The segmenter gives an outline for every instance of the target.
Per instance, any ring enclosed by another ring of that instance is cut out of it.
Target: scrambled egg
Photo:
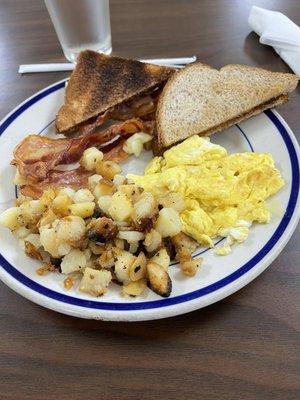
[[[275,168],[274,161],[271,155],[266,153],[247,153],[228,154],[225,148],[210,142],[209,138],[202,138],[195,135],[166,151],[162,157],[155,157],[146,168],[143,176],[129,174],[128,178],[157,197],[161,197],[170,192],[177,192],[183,196],[186,208],[180,213],[184,232],[194,238],[201,244],[213,247],[213,237],[222,236],[227,238],[224,246],[217,250],[217,254],[228,254],[231,250],[230,246],[234,243],[244,241],[248,236],[249,228],[253,222],[266,223],[270,222],[270,212],[265,201],[269,197],[277,192],[284,184],[280,172]]]

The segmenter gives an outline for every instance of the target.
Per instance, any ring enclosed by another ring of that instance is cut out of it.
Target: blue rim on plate
[[[226,286],[235,281],[257,265],[274,247],[285,231],[294,213],[297,202],[299,190],[299,163],[296,151],[289,135],[286,129],[276,115],[270,110],[264,112],[277,129],[285,144],[290,158],[292,175],[291,192],[285,214],[273,235],[269,240],[254,257],[234,272],[220,280],[203,288],[181,295],[165,299],[150,301],[131,303],[116,303],[81,299],[51,290],[32,280],[24,275],[14,267],[0,254],[0,264],[3,269],[20,283],[38,293],[46,297],[68,304],[93,309],[104,310],[129,311],[151,309],[155,309],[186,302],[196,299],[216,291]],[[6,118],[0,126],[0,137],[8,126],[26,110],[38,101],[56,91],[65,87],[65,80],[47,88],[26,101]],[[252,151],[253,149],[249,140],[237,124],[238,128],[245,137]]]

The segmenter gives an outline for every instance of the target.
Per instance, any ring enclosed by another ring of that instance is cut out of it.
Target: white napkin
[[[297,25],[282,13],[265,9],[255,6],[253,6],[250,12],[248,22],[250,26],[260,37],[260,43],[272,46],[279,55],[290,67],[296,74],[300,75],[300,27]]]

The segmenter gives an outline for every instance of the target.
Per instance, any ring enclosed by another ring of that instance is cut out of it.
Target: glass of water
[[[112,50],[109,5],[109,0],[44,0],[49,13],[61,45],[65,56],[69,61],[74,62],[81,50],[89,49],[107,54],[110,54]]]

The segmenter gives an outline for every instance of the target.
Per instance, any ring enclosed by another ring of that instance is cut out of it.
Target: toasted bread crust
[[[59,111],[56,120],[56,127],[58,132],[65,132],[71,130],[81,123],[104,112],[111,107],[162,84],[176,71],[174,69],[140,62],[135,60],[129,60],[117,57],[113,57],[97,53],[90,50],[86,50],[79,55],[76,67],[71,76],[68,84],[66,88],[65,99],[65,103]]]
[[[205,64],[195,63],[175,73],[169,80],[165,86],[159,100],[156,115],[156,124],[158,149],[169,146],[188,137],[193,134],[198,134],[202,136],[206,136],[221,130],[272,107],[288,101],[287,94],[296,88],[299,77],[293,74],[275,73],[260,68],[241,65],[227,65],[219,71]],[[186,77],[184,89],[193,95],[197,100],[192,106],[192,112],[178,95],[183,85],[177,91],[178,80]],[[195,91],[195,85],[190,81],[191,77],[195,79],[204,79],[199,93]],[[219,100],[225,92],[229,103],[224,105],[224,109],[220,110],[223,104]],[[227,115],[227,110],[232,111],[231,103],[239,111]],[[219,112],[220,118],[214,118],[214,114]],[[242,100],[244,107],[237,107]],[[211,79],[208,85],[206,78]],[[181,123],[185,118],[185,124]],[[197,109],[199,103],[199,114]],[[189,126],[190,130],[185,127]]]

